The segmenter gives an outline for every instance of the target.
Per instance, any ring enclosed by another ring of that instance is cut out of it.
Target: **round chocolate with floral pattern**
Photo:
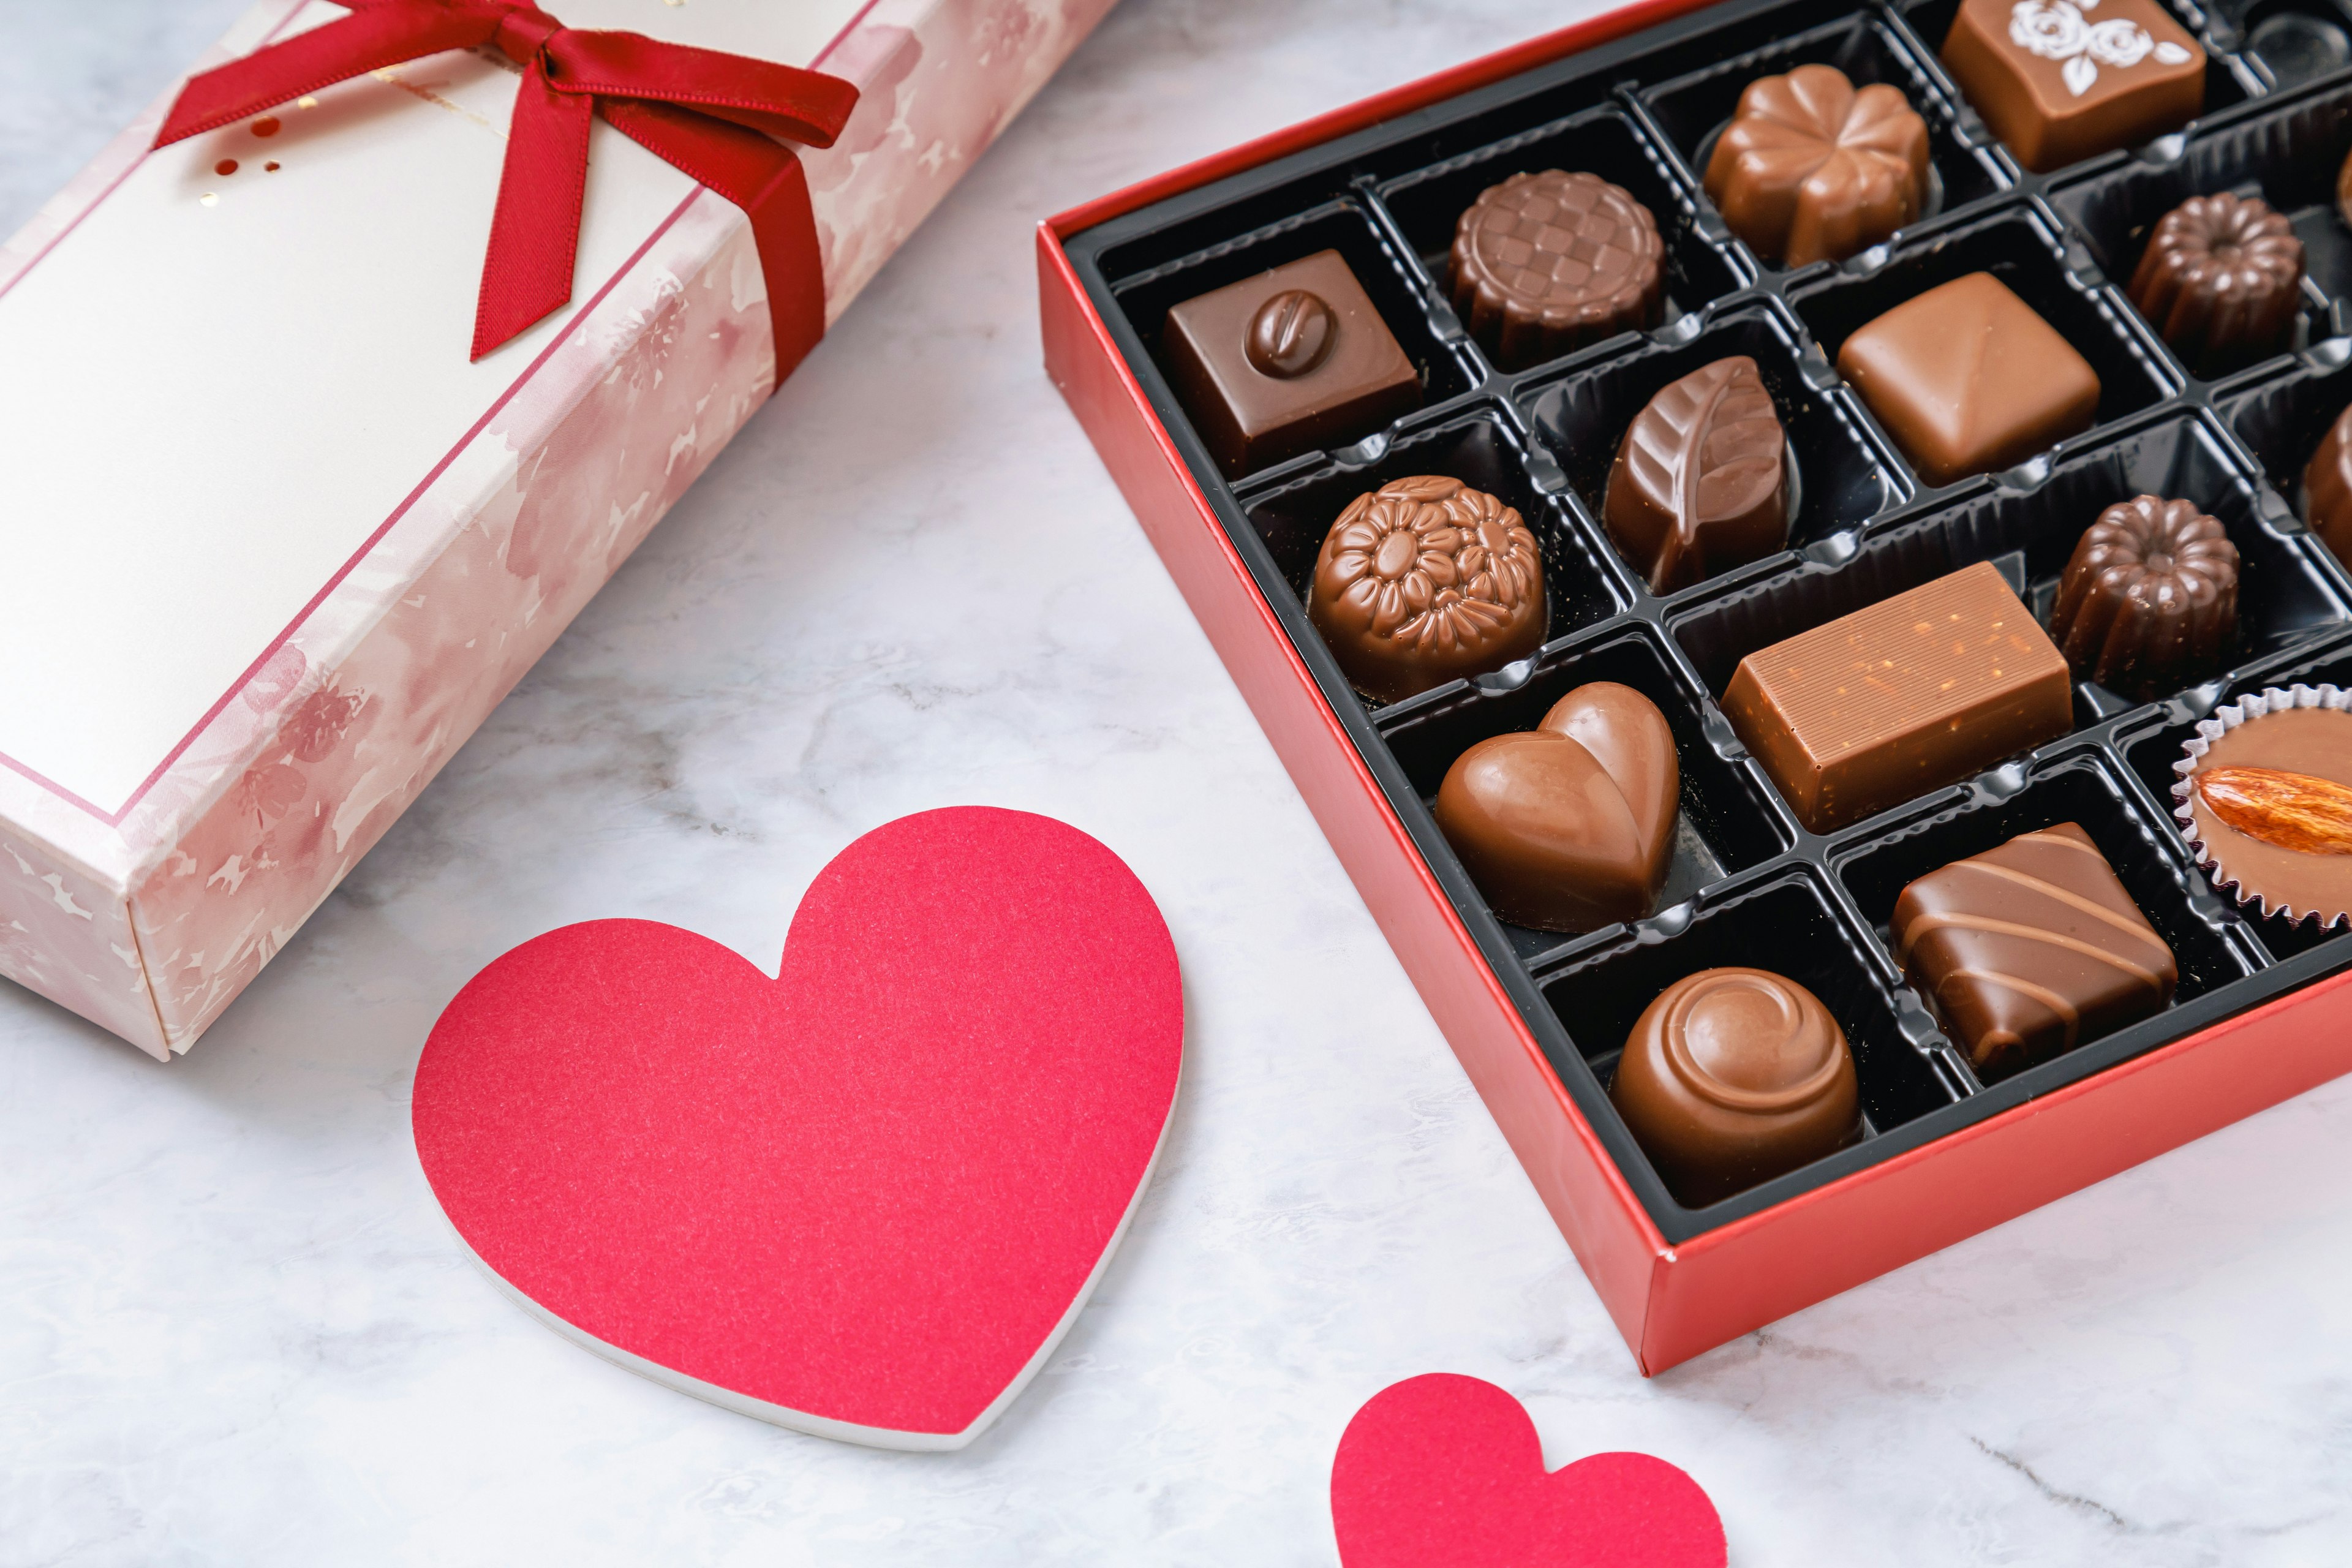
[[[1496,668],[1533,653],[1547,626],[1545,595],[1538,545],[1518,512],[1495,497],[1444,475],[1402,478],[1359,497],[1345,509],[1325,540],[1314,568],[1308,614],[1353,686],[1375,700],[1396,701],[1457,678]]]

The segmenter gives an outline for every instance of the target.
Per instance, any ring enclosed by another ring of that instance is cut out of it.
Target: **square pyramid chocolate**
[[[2004,469],[2091,426],[2102,392],[2097,374],[2074,348],[2008,287],[1990,273],[1977,272],[1952,280],[1901,304],[1854,331],[1840,350],[1836,364],[1928,484],[1942,485],[1973,474]]]
[[[1907,979],[1933,1001],[1984,1078],[2002,1077],[2154,1014],[2169,1001],[2179,977],[2174,954],[2140,910],[2087,833],[2077,824],[2064,823],[2022,835],[1914,880],[1899,895],[1889,925]]]
[[[1339,252],[1328,249],[1184,301],[1170,310],[1161,344],[1171,381],[1205,443],[1227,477],[1237,477],[1312,449],[1356,442],[1421,404],[1419,374]]]
[[[2188,123],[2202,108],[2206,58],[2194,38],[2155,0],[1963,0],[1942,47],[1943,63],[1979,115],[2026,168],[2042,174],[2097,153],[2143,143]]]

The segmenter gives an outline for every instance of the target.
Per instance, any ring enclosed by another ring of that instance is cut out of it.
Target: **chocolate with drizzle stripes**
[[[1911,882],[1897,898],[1890,925],[1907,978],[1934,1003],[1983,1078],[1996,1078],[2062,1053],[2162,1009],[2179,981],[2175,955],[2145,918],[2091,838],[2078,825],[2068,823],[2021,835],[1982,854],[1954,862]]]

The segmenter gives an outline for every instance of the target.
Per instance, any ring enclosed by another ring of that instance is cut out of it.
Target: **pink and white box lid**
[[[467,349],[517,76],[502,58],[457,50],[327,88],[272,115],[151,152],[168,93],[0,252],[0,971],[160,1057],[188,1047],[367,850],[772,391],[775,361],[761,271],[741,213],[599,121],[571,305],[477,363]],[[853,81],[862,98],[834,148],[800,150],[813,193],[831,321],[1097,21],[1110,0],[562,0],[562,20],[814,68]],[[344,15],[320,0],[261,0],[199,69]]]

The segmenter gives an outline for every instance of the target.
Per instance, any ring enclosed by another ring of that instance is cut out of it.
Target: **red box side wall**
[[[1637,1352],[1644,1371],[1654,1373],[1744,1332],[2088,1185],[2352,1070],[2352,975],[2340,973],[1833,1184],[1691,1240],[1664,1262]]]

